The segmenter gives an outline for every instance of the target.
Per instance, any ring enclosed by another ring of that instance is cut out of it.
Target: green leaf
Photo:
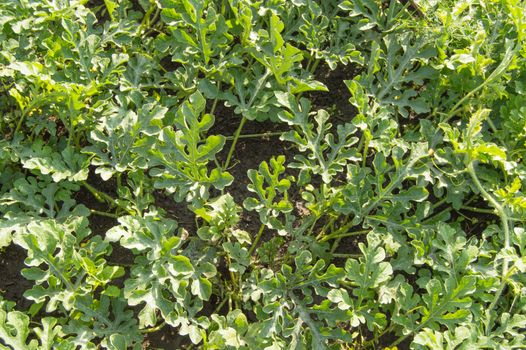
[[[17,311],[12,311],[7,314],[5,310],[0,310],[0,338],[14,349],[37,349],[37,345],[35,341],[30,342],[27,346],[27,339],[29,335],[29,316]]]
[[[194,270],[192,265],[190,261],[187,257],[181,256],[175,256],[171,258],[171,263],[172,271],[176,273],[178,275],[182,275],[191,274]]]
[[[104,0],[104,3],[109,14],[112,20],[115,20],[114,14],[116,7],[117,9],[117,4],[115,1],[109,0]]]
[[[261,162],[258,170],[251,169],[247,172],[251,183],[247,187],[249,191],[256,194],[258,198],[248,198],[244,200],[243,205],[247,210],[258,212],[261,222],[272,228],[280,230],[284,225],[277,220],[280,215],[290,213],[293,208],[288,199],[288,190],[291,185],[291,177],[280,178],[285,171],[284,165],[285,161],[285,156],[272,157],[269,164],[265,161]]]
[[[153,159],[150,165],[154,167],[149,174],[157,178],[154,185],[158,188],[163,188],[174,194],[177,201],[181,201],[186,197],[187,201],[194,202],[196,207],[201,206],[203,201],[208,199],[210,188],[223,189],[233,181],[233,176],[215,167],[209,174],[207,165],[209,161],[214,160],[217,153],[224,147],[225,137],[213,135],[202,139],[202,134],[212,127],[214,120],[213,116],[203,113],[205,106],[205,100],[201,94],[195,93],[178,108],[175,119],[176,131],[171,127],[164,128],[159,137],[159,143],[149,152]]]
[[[411,201],[420,202],[424,201],[428,196],[428,191],[423,187],[416,186],[412,187],[408,190],[402,191],[392,197],[397,201],[402,202],[402,203]]]
[[[371,295],[371,291],[376,289],[383,284],[384,284],[392,278],[393,270],[389,262],[384,261],[386,257],[384,248],[370,244],[366,246],[364,243],[359,243],[359,249],[363,254],[363,258],[359,258],[359,260],[352,259],[346,260],[345,269],[347,274],[347,278],[355,283],[358,288],[354,289],[352,293],[354,296],[358,297],[358,305],[366,298]]]
[[[202,300],[208,301],[209,300],[212,293],[212,286],[211,282],[204,278],[200,277],[192,282],[192,294],[193,294],[197,296]]]
[[[434,327],[438,323],[445,325],[450,329],[454,329],[455,326],[464,321],[469,319],[471,315],[469,308],[473,302],[469,296],[475,292],[476,276],[465,276],[458,280],[452,277],[447,279],[443,282],[437,279],[431,279],[426,286],[427,294],[422,297],[425,306],[422,310],[422,318],[420,323],[416,329],[421,329],[424,325]]]
[[[333,177],[344,170],[345,165],[351,161],[359,159],[354,144],[358,142],[358,138],[353,135],[356,129],[352,124],[339,125],[336,132],[337,138],[330,131],[332,125],[328,122],[329,114],[324,110],[317,111],[314,118],[317,125],[311,124],[309,114],[310,102],[302,97],[297,104],[295,97],[290,94],[276,92],[276,96],[280,104],[290,110],[282,112],[278,115],[281,121],[296,127],[297,131],[291,131],[283,134],[280,139],[295,143],[301,152],[308,152],[306,157],[300,154],[294,157],[296,162],[290,163],[291,167],[300,169],[301,186],[310,179],[310,174],[320,175],[325,183],[330,183]]]

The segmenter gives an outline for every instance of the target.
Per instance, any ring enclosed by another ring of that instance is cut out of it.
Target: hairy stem
[[[219,99],[216,95],[216,99],[215,97],[213,104],[211,108],[210,113],[212,115],[214,114],[219,100]],[[221,80],[218,84],[218,90],[221,91]]]
[[[214,311],[214,313],[218,313],[222,308],[228,300],[230,297],[231,299],[231,293],[228,293],[226,297],[218,304]]]
[[[495,211],[495,210],[490,209],[486,209],[469,206],[462,206],[461,209],[466,210],[473,212],[484,214],[496,214]]]

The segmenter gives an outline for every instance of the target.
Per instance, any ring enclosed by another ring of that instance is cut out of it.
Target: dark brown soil
[[[181,349],[181,346],[188,345],[190,344],[188,337],[184,337],[179,335],[176,329],[170,326],[165,326],[160,330],[153,333],[147,334],[143,343],[143,349],[153,350],[156,349],[164,350],[173,349]]]
[[[16,302],[18,310],[27,310],[31,304],[31,302],[23,297],[23,293],[28,289],[32,287],[32,282],[25,279],[21,274],[21,270],[26,267],[24,264],[24,260],[26,257],[26,251],[17,245],[12,244],[0,253],[0,264],[1,268],[0,273],[2,277],[0,279],[0,295],[7,300]]]
[[[326,65],[320,65],[315,74],[315,78],[325,84],[330,92],[312,92],[305,95],[312,102],[313,110],[324,109],[330,113],[333,124],[337,124],[350,122],[357,112],[355,107],[349,101],[351,95],[344,81],[350,80],[359,73],[359,68],[353,65],[340,66],[333,71]]]

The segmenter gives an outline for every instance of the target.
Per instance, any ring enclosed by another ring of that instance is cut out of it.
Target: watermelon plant
[[[0,258],[0,350],[79,349],[524,349],[526,345],[526,90],[526,4],[519,0],[216,0],[3,0],[0,4]]]

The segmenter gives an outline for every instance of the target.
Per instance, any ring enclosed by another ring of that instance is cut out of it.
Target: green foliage
[[[236,349],[488,349],[523,349],[526,325],[526,106],[526,7],[522,1],[244,0],[47,0],[5,0],[0,3],[0,239],[0,259],[7,272],[0,286],[0,350],[142,349],[155,347],[153,340],[177,333],[171,348]],[[17,295],[18,304],[6,299]]]
[[[250,211],[255,211],[259,213],[261,223],[278,230],[284,227],[278,218],[282,214],[286,214],[292,211],[292,205],[288,199],[288,190],[291,185],[291,180],[286,178],[280,179],[280,175],[284,173],[286,169],[284,166],[285,160],[284,156],[270,159],[270,165],[264,160],[260,165],[258,171],[252,169],[248,171],[248,177],[252,183],[247,187],[250,192],[256,193],[258,198],[248,198],[244,200],[243,204],[246,209]]]
[[[155,183],[155,187],[165,189],[174,194],[177,201],[186,200],[194,202],[197,207],[204,200],[208,199],[208,194],[210,187],[222,190],[234,180],[229,173],[216,168],[208,173],[207,164],[210,160],[214,160],[216,155],[223,147],[225,141],[223,136],[213,135],[201,139],[201,134],[207,131],[214,123],[213,115],[207,114],[201,115],[205,107],[205,99],[197,93],[191,96],[177,111],[174,120],[177,131],[169,126],[163,129],[160,134],[158,144],[148,153],[153,157],[149,165],[155,168],[150,171],[151,176],[159,178]]]

